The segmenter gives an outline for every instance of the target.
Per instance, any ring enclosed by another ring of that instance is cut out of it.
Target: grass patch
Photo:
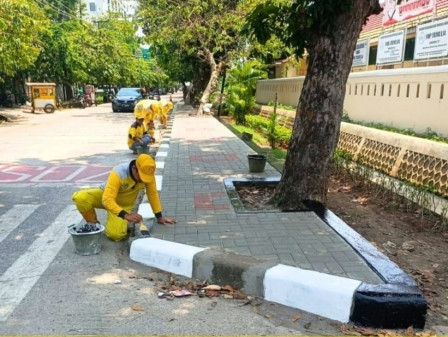
[[[260,154],[268,154],[267,161],[280,172],[284,171],[283,170],[283,166],[286,158],[286,149],[276,148],[271,150],[268,139],[261,133],[252,128],[246,126],[240,125],[236,125],[234,121],[230,118],[220,118],[219,121],[223,124],[231,131],[236,135],[241,138],[243,132],[251,133],[253,136],[252,140],[245,143],[250,147],[256,152]]]

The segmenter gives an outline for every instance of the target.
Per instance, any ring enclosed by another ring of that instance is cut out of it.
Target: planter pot
[[[267,155],[255,154],[250,154],[248,155],[249,171],[251,173],[260,173],[264,172],[265,167],[267,159]]]
[[[243,132],[242,135],[242,140],[247,141],[251,141],[253,136],[253,134],[245,132]]]
[[[98,224],[99,230],[93,232],[81,233],[76,232],[75,225],[69,227],[69,233],[71,234],[75,247],[76,253],[84,256],[98,254],[101,250],[101,244],[100,242],[101,236],[105,229],[103,225]]]

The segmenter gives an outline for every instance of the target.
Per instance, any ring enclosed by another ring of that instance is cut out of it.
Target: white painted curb
[[[354,293],[362,282],[355,280],[340,277],[280,264],[267,270],[264,279],[264,296],[266,300],[275,302],[299,309],[345,323],[349,322]]]
[[[130,256],[131,260],[141,263],[147,266],[153,267],[180,275],[181,275],[191,278],[193,270],[193,261],[194,255],[205,250],[201,248],[173,242],[152,238],[142,238],[133,241],[130,250]]]

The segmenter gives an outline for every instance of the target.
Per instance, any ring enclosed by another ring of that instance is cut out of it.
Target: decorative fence
[[[338,148],[353,154],[355,160],[362,161],[363,164],[380,171],[392,177],[419,185],[430,187],[445,197],[448,197],[448,145],[423,139],[375,129],[343,122],[341,128]],[[277,108],[278,120],[283,126],[293,127],[295,112]],[[259,114],[267,119],[274,109],[269,106],[262,106]]]

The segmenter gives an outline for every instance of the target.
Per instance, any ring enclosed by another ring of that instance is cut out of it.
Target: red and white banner
[[[434,9],[436,0],[414,0],[402,1],[400,5],[398,5],[396,0],[386,0],[383,11],[383,24],[384,26],[393,24],[397,22],[405,20],[422,15],[427,13],[431,13]]]

